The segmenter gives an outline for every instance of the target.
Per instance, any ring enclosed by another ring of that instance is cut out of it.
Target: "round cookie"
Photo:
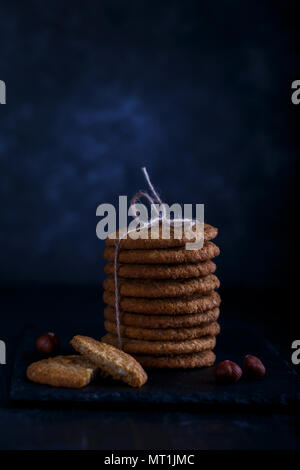
[[[122,350],[128,353],[139,354],[161,355],[174,354],[187,354],[201,351],[214,348],[216,341],[215,336],[203,336],[205,337],[190,340],[180,341],[155,341],[137,340],[125,338],[122,339]],[[118,343],[118,337],[109,333],[102,338],[103,342],[117,347]]]
[[[211,259],[203,262],[186,264],[170,265],[165,264],[159,265],[123,264],[119,264],[118,269],[118,275],[121,277],[131,279],[179,279],[203,277],[213,273],[216,271],[216,265]],[[107,263],[104,268],[105,274],[114,275],[114,263]]]
[[[171,225],[170,230],[170,238],[162,239],[162,228],[161,224],[152,227],[152,228],[147,227],[143,229],[136,230],[128,234],[126,238],[121,239],[120,246],[123,249],[160,249],[185,246],[186,243],[192,243],[201,239],[200,233],[195,236],[195,226],[186,230],[182,226],[182,234],[180,238],[175,238],[176,233]],[[128,228],[125,228],[111,234],[109,236],[106,240],[106,246],[110,247],[114,247],[118,238],[126,234]],[[218,233],[218,229],[208,224],[204,224],[204,240],[208,241],[214,239]],[[130,238],[132,233],[137,239]]]
[[[215,307],[214,309],[203,312],[205,313],[178,315],[147,315],[132,313],[120,312],[120,321],[121,325],[153,329],[180,328],[185,328],[196,327],[205,323],[214,322],[219,318],[220,312],[219,308]],[[115,309],[109,306],[104,309],[104,317],[111,322],[115,323],[116,319]]]
[[[150,329],[134,327],[127,327],[123,325],[120,326],[120,331],[122,338],[129,338],[141,340],[166,341],[179,341],[198,338],[209,335],[210,336],[217,336],[220,332],[220,327],[217,322],[203,324],[201,327],[166,329]],[[107,332],[112,334],[117,335],[117,326],[115,322],[105,321],[104,325]]]
[[[56,387],[75,388],[81,388],[89,384],[94,377],[97,371],[97,366],[87,359],[78,355],[71,355],[67,356],[58,356],[40,360],[29,365],[26,371],[26,375],[28,379],[34,382],[48,385]]]
[[[134,355],[135,359],[139,362],[146,368],[169,368],[173,369],[180,368],[193,368],[208,367],[213,365],[215,361],[216,357],[214,353],[210,350],[195,353],[173,356],[168,356]]]
[[[204,243],[203,248],[192,250],[188,250],[184,247],[163,249],[152,249],[144,250],[146,249],[134,250],[120,250],[118,260],[121,263],[136,264],[169,264],[192,263],[197,263],[211,259],[219,255],[220,251],[219,247],[212,242],[208,241]],[[106,247],[103,256],[107,261],[114,262],[115,247]]]
[[[119,279],[118,286],[120,295],[122,296],[138,298],[154,298],[179,297],[202,293],[207,293],[219,288],[220,284],[218,279],[213,273],[203,278],[199,278],[184,280],[133,280]],[[115,288],[114,277],[109,277],[103,282],[104,289],[110,292],[114,292]]]
[[[107,375],[111,376],[117,380],[121,380],[133,387],[141,387],[148,379],[147,375],[139,363],[134,358],[112,345],[100,342],[90,337],[79,335],[74,336],[70,342],[76,351],[77,351],[103,371]]]
[[[174,315],[190,314],[204,312],[220,305],[221,300],[219,294],[213,291],[207,294],[199,295],[195,295],[187,297],[157,299],[121,297],[119,301],[120,309],[125,311],[143,314]],[[105,303],[113,307],[115,306],[115,294],[104,290],[103,299]]]

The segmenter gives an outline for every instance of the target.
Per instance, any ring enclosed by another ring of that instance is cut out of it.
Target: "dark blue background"
[[[55,331],[63,344],[73,332],[93,331],[96,339],[103,334],[103,307],[99,285],[104,276],[102,255],[104,244],[96,238],[96,207],[103,202],[116,203],[120,194],[131,196],[145,185],[139,167],[146,165],[165,202],[205,203],[206,221],[219,227],[218,243],[223,251],[217,262],[222,285],[221,334],[218,345],[227,343],[241,365],[243,353],[259,354],[254,331],[270,340],[291,365],[291,345],[297,336],[299,311],[293,304],[298,296],[295,272],[298,251],[297,228],[297,161],[299,153],[298,131],[300,107],[291,104],[291,82],[300,78],[299,55],[299,0],[216,0],[212,2],[201,0],[64,1],[0,0],[0,78],[7,84],[7,104],[0,107],[0,337],[7,345],[7,366],[0,366],[0,447],[28,449],[162,448],[297,448],[299,435],[299,416],[283,414],[281,409],[263,408],[260,416],[252,410],[242,413],[238,409],[212,412],[207,406],[200,413],[194,406],[191,413],[164,409],[130,410],[113,408],[82,410],[55,408],[41,410],[37,403],[33,409],[25,409],[24,404],[10,409],[6,403],[11,369],[23,324],[34,323],[40,332]],[[226,331],[233,324],[236,329],[241,322],[250,334],[242,344],[252,344],[253,350],[244,352]],[[267,371],[267,381],[276,381],[276,368]],[[85,330],[85,323],[94,326]]]
[[[300,110],[291,104],[291,82],[299,78],[296,2],[236,1],[201,2],[197,1],[81,1],[63,2],[58,0],[50,2],[34,1],[22,2],[10,1],[0,7],[0,78],[7,84],[7,104],[0,107],[0,156],[1,244],[0,281],[3,285],[37,283],[95,284],[104,277],[102,255],[104,243],[96,238],[96,207],[103,202],[116,203],[119,194],[131,195],[145,186],[139,167],[146,165],[165,202],[204,203],[207,222],[220,227],[218,242],[222,250],[218,270],[223,286],[288,286],[296,213],[296,123]]]

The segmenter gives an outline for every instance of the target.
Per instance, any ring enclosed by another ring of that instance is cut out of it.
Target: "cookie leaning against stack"
[[[184,236],[180,239],[171,238],[166,240],[161,237],[157,239],[122,239],[120,245],[118,272],[118,280],[120,315],[120,330],[123,350],[134,355],[139,362],[146,367],[167,368],[188,368],[210,366],[216,361],[213,351],[220,328],[218,323],[220,298],[216,291],[220,284],[215,272],[216,266],[212,259],[220,254],[219,248],[211,240],[217,236],[217,229],[205,223],[204,234],[204,244],[201,249],[186,250],[185,245],[187,241]],[[103,342],[116,346],[118,345],[115,305],[114,263],[115,239],[107,239],[104,257],[108,262],[105,267],[105,271],[109,276],[104,282],[104,300],[107,305],[104,311],[106,335],[102,338]]]

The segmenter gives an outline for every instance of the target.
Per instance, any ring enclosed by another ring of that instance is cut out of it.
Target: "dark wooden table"
[[[102,312],[101,293],[100,288],[47,288],[29,287],[4,289],[1,293],[1,310],[2,314],[1,337],[7,344],[7,365],[0,367],[0,449],[111,449],[115,450],[130,449],[154,450],[165,449],[292,449],[299,448],[300,438],[299,411],[297,406],[287,407],[239,407],[235,406],[215,407],[205,407],[169,405],[90,404],[85,406],[71,404],[13,404],[8,399],[9,380],[14,357],[14,352],[24,325],[30,323],[40,326],[41,332],[54,329],[59,324],[67,325],[71,322],[90,321],[93,325]],[[285,359],[290,360],[291,343],[296,333],[294,329],[283,328],[279,303],[270,306],[270,293],[263,292],[233,291],[223,291],[222,322],[233,321],[243,316],[246,325],[257,328],[277,345]]]

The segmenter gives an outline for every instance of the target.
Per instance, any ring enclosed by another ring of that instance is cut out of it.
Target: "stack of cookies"
[[[217,235],[217,229],[205,223],[204,228],[204,246],[194,250],[187,250],[185,244],[191,241],[183,235],[179,240],[173,236],[169,239],[163,239],[160,231],[156,238],[138,239],[125,238],[121,240],[118,261],[118,281],[120,316],[120,329],[123,350],[133,355],[144,367],[169,368],[189,368],[209,366],[213,365],[215,358],[213,351],[220,328],[218,324],[220,297],[216,291],[220,284],[215,274],[216,266],[212,259],[219,255],[220,250],[212,241]],[[115,307],[114,260],[116,239],[107,238],[104,257],[108,262],[105,267],[105,271],[109,276],[104,282],[104,300],[107,305],[104,311],[106,334],[101,341],[118,347],[117,325]]]

